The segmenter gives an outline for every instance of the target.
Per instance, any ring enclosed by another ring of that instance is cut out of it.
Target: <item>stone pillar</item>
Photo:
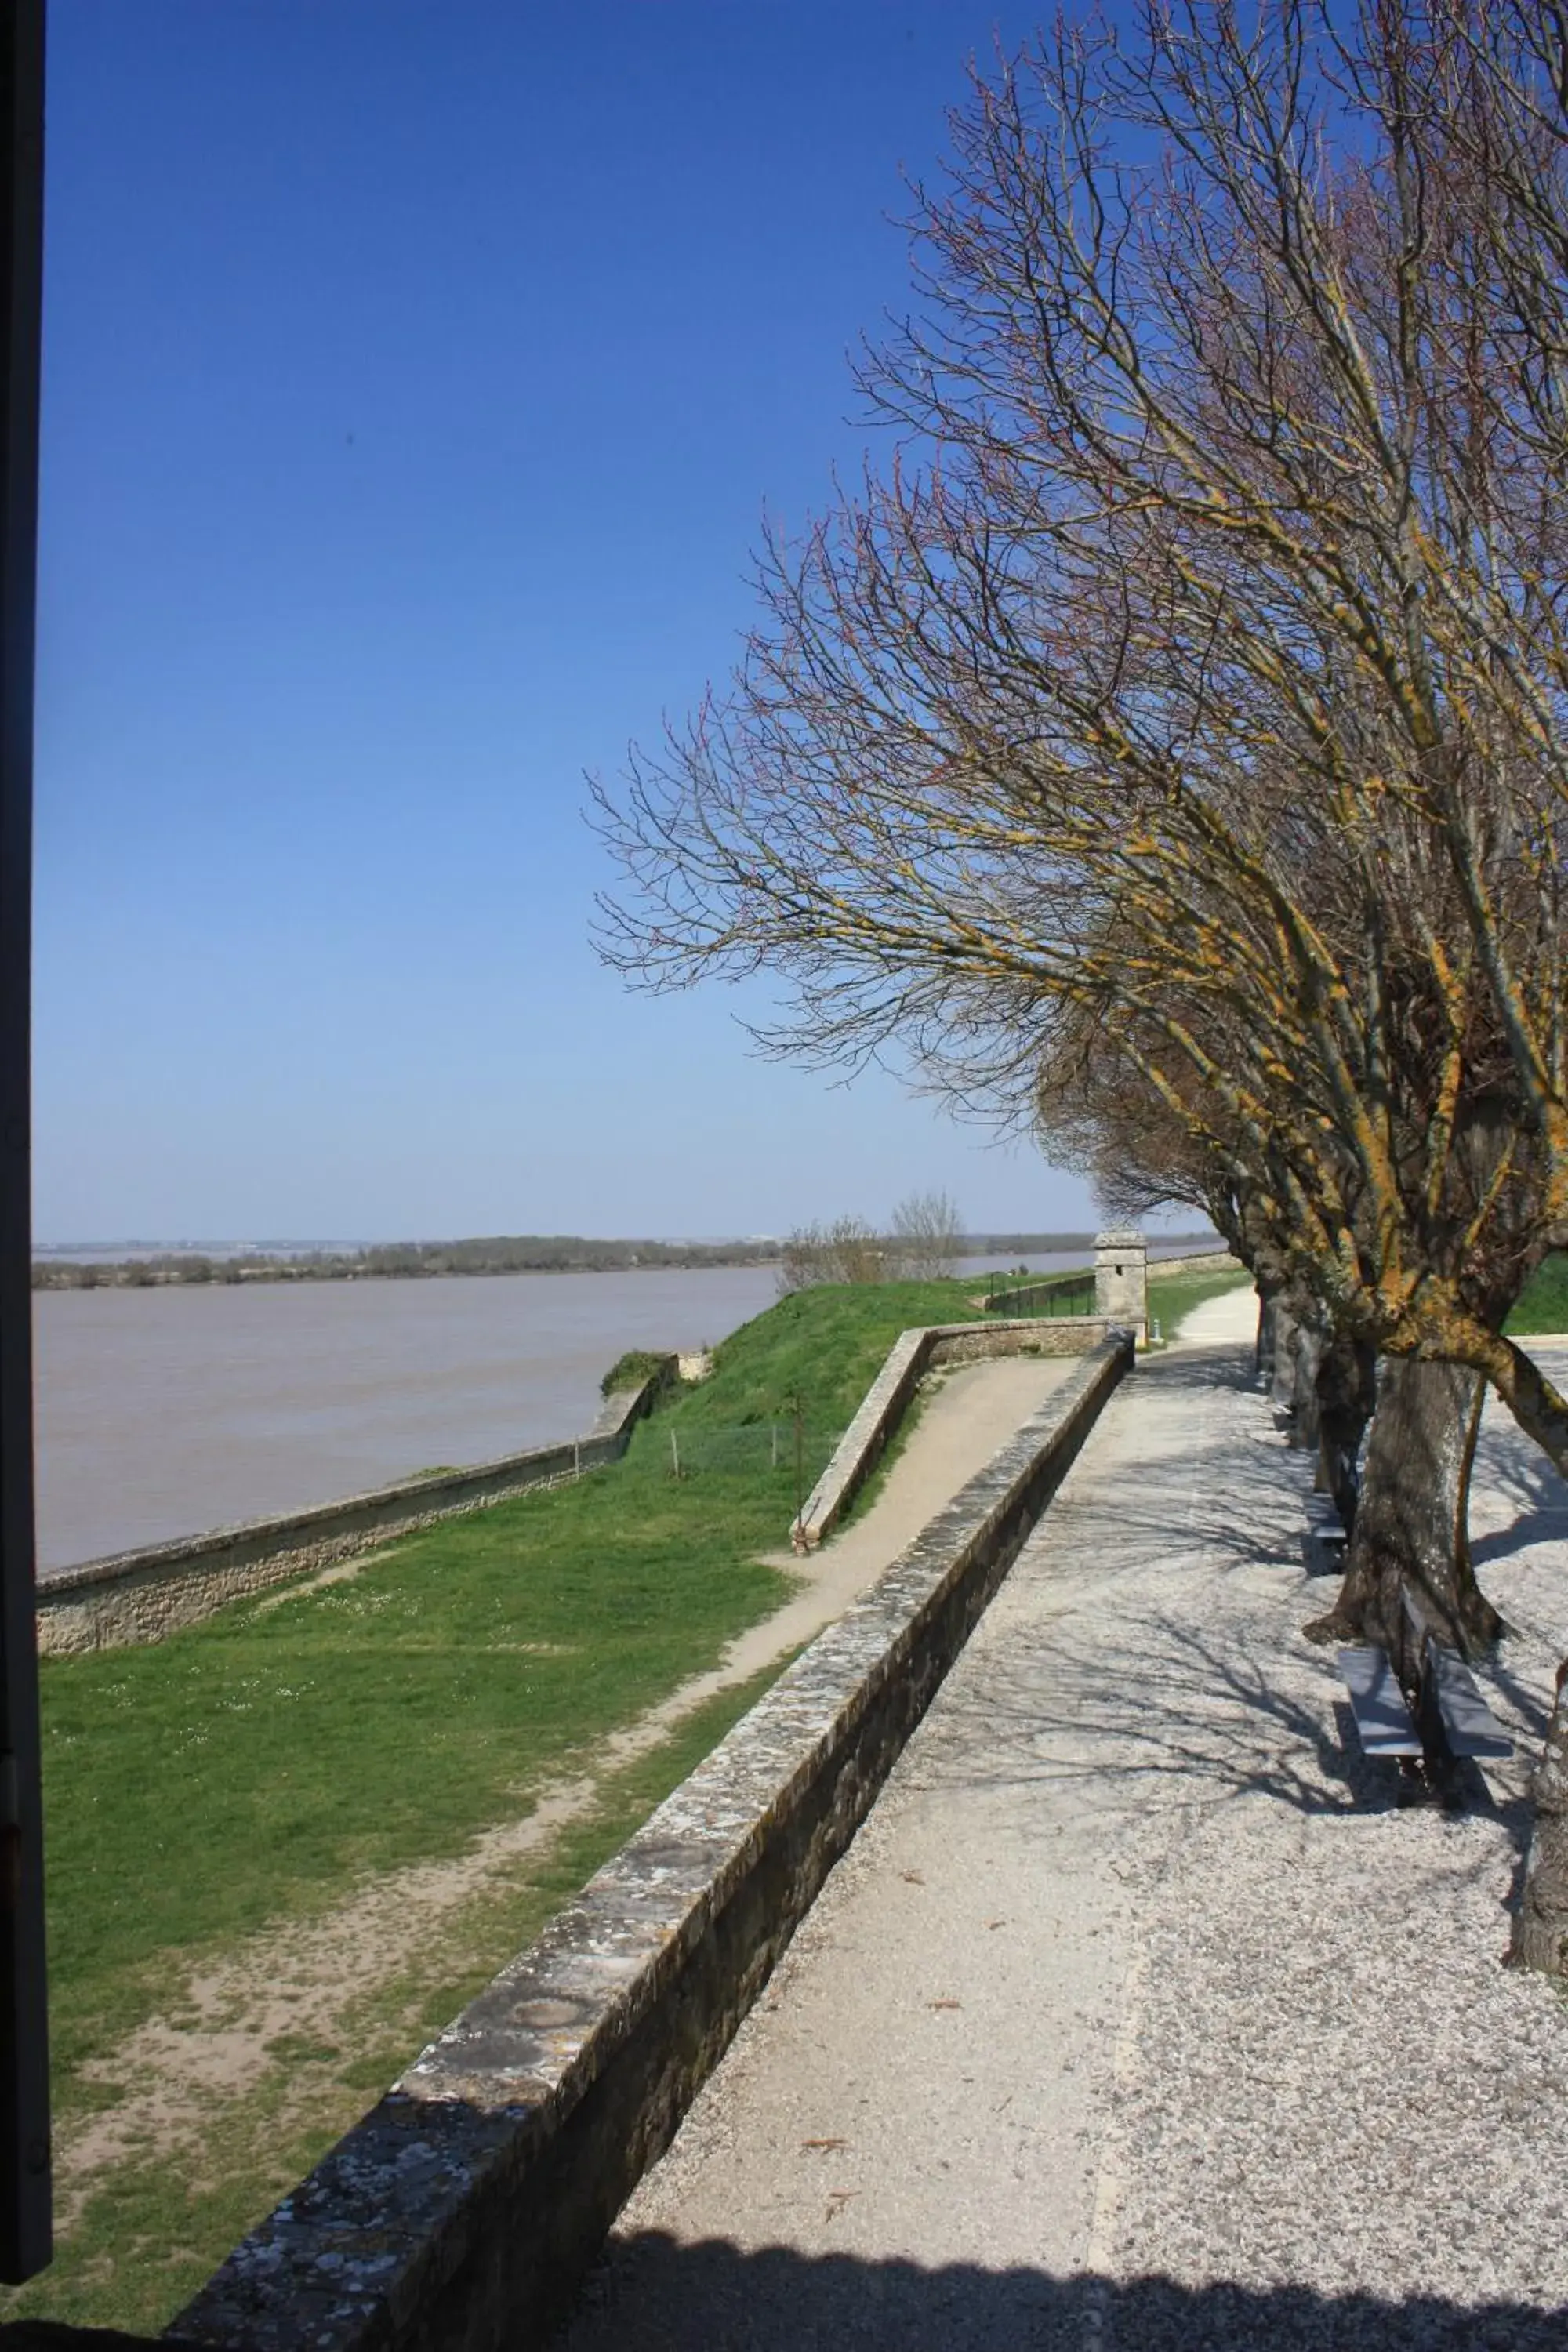
[[[1144,1234],[1131,1228],[1108,1230],[1096,1235],[1096,1315],[1133,1331],[1138,1345],[1147,1343],[1147,1246]]]

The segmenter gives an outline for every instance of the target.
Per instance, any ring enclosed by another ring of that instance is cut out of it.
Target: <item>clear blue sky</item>
[[[970,51],[1030,21],[960,0],[68,0],[52,14],[37,751],[37,1228],[40,1238],[383,1236],[505,1231],[765,1232],[847,1209],[878,1218],[913,1186],[945,1185],[976,1228],[1091,1223],[1088,1193],[1025,1150],[999,1152],[880,1077],[845,1089],[754,1058],[724,990],[657,1002],[630,996],[593,958],[586,924],[603,859],[581,816],[584,769],[608,770],[726,670],[752,606],[746,574],[763,509],[798,522],[858,452],[846,354],[905,293],[900,169],[933,166]]]

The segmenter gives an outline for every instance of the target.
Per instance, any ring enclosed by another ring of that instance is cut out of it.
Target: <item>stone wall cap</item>
[[[1147,1250],[1147,1239],[1143,1232],[1136,1228],[1108,1228],[1097,1234],[1094,1244],[1097,1250],[1118,1248]]]

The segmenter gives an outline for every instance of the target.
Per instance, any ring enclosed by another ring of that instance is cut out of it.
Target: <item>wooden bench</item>
[[[1418,1693],[1414,1712],[1407,1702],[1394,1662],[1384,1649],[1369,1646],[1340,1649],[1336,1660],[1350,1697],[1361,1746],[1366,1756],[1401,1759],[1425,1759],[1440,1771],[1460,1760],[1506,1758],[1512,1755],[1514,1742],[1496,1720],[1467,1664],[1454,1649],[1441,1642],[1420,1603],[1407,1591],[1404,1597],[1402,1631],[1406,1662]]]
[[[1342,1574],[1350,1538],[1331,1496],[1310,1490],[1303,1498],[1308,1525],[1302,1542],[1304,1565],[1309,1575]]]
[[[1340,1649],[1336,1654],[1339,1671],[1348,1691],[1362,1749],[1367,1757],[1413,1759],[1423,1755],[1423,1744],[1387,1654],[1381,1648],[1366,1646]]]

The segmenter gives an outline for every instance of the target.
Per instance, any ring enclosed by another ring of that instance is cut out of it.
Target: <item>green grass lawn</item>
[[[962,1286],[941,1284],[821,1290],[784,1299],[719,1348],[713,1376],[637,1429],[625,1461],[579,1482],[434,1527],[368,1557],[353,1580],[328,1589],[237,1603],[160,1644],[42,1662],[54,2053],[63,2091],[81,2059],[147,2011],[177,1953],[329,1902],[356,1875],[451,1852],[485,1825],[515,1812],[521,1792],[715,1660],[727,1640],[784,1600],[787,1580],[752,1557],[784,1543],[795,1506],[793,1398],[803,1401],[807,1482],[814,1479],[900,1328],[963,1312]],[[672,1475],[672,1433],[684,1475]]]
[[[1505,1329],[1510,1336],[1568,1332],[1568,1253],[1552,1253],[1536,1271],[1506,1321]]]
[[[1568,1332],[1568,1253],[1552,1253],[1538,1268],[1510,1313],[1504,1327],[1510,1336]],[[1152,1265],[1149,1287],[1150,1317],[1159,1318],[1164,1337],[1172,1336],[1180,1315],[1204,1300],[1236,1286],[1241,1278],[1229,1274],[1161,1277],[1156,1267]]]
[[[1251,1277],[1244,1273],[1226,1272],[1163,1275],[1155,1263],[1149,1268],[1148,1311],[1152,1326],[1157,1318],[1164,1341],[1173,1338],[1184,1317],[1208,1299],[1235,1289],[1251,1286]]]
[[[458,1853],[481,1830],[527,1811],[531,1792],[718,1657],[728,1640],[782,1602],[789,1579],[755,1558],[784,1544],[795,1505],[795,1402],[798,1398],[808,1487],[900,1329],[973,1315],[967,1285],[952,1282],[822,1289],[786,1298],[720,1346],[711,1379],[672,1398],[609,1470],[395,1540],[341,1584],[239,1602],[160,1644],[42,1662],[53,2062],[57,2110],[67,2120],[106,2099],[83,2069],[104,2061],[140,2021],[174,2004],[193,1969],[264,1927],[330,1910],[366,1874]],[[681,1777],[745,1702],[731,1696],[661,1750],[550,1864],[512,1887],[483,1934],[426,1970],[426,1983],[329,2073],[313,2150],[295,2128],[286,2159],[295,2170],[342,2127],[345,2085],[360,2103],[483,1980]],[[198,2189],[134,2170],[96,2200],[51,2275],[18,2298],[0,2292],[0,2317],[33,2311],[123,2323],[132,2316],[125,2246],[153,2240],[125,2217],[177,2200],[187,2253],[180,2277],[134,2306],[142,2325],[168,2315],[237,2232],[266,2210],[279,2188],[277,2142],[225,2158],[231,2179],[205,2233],[184,2210]]]

